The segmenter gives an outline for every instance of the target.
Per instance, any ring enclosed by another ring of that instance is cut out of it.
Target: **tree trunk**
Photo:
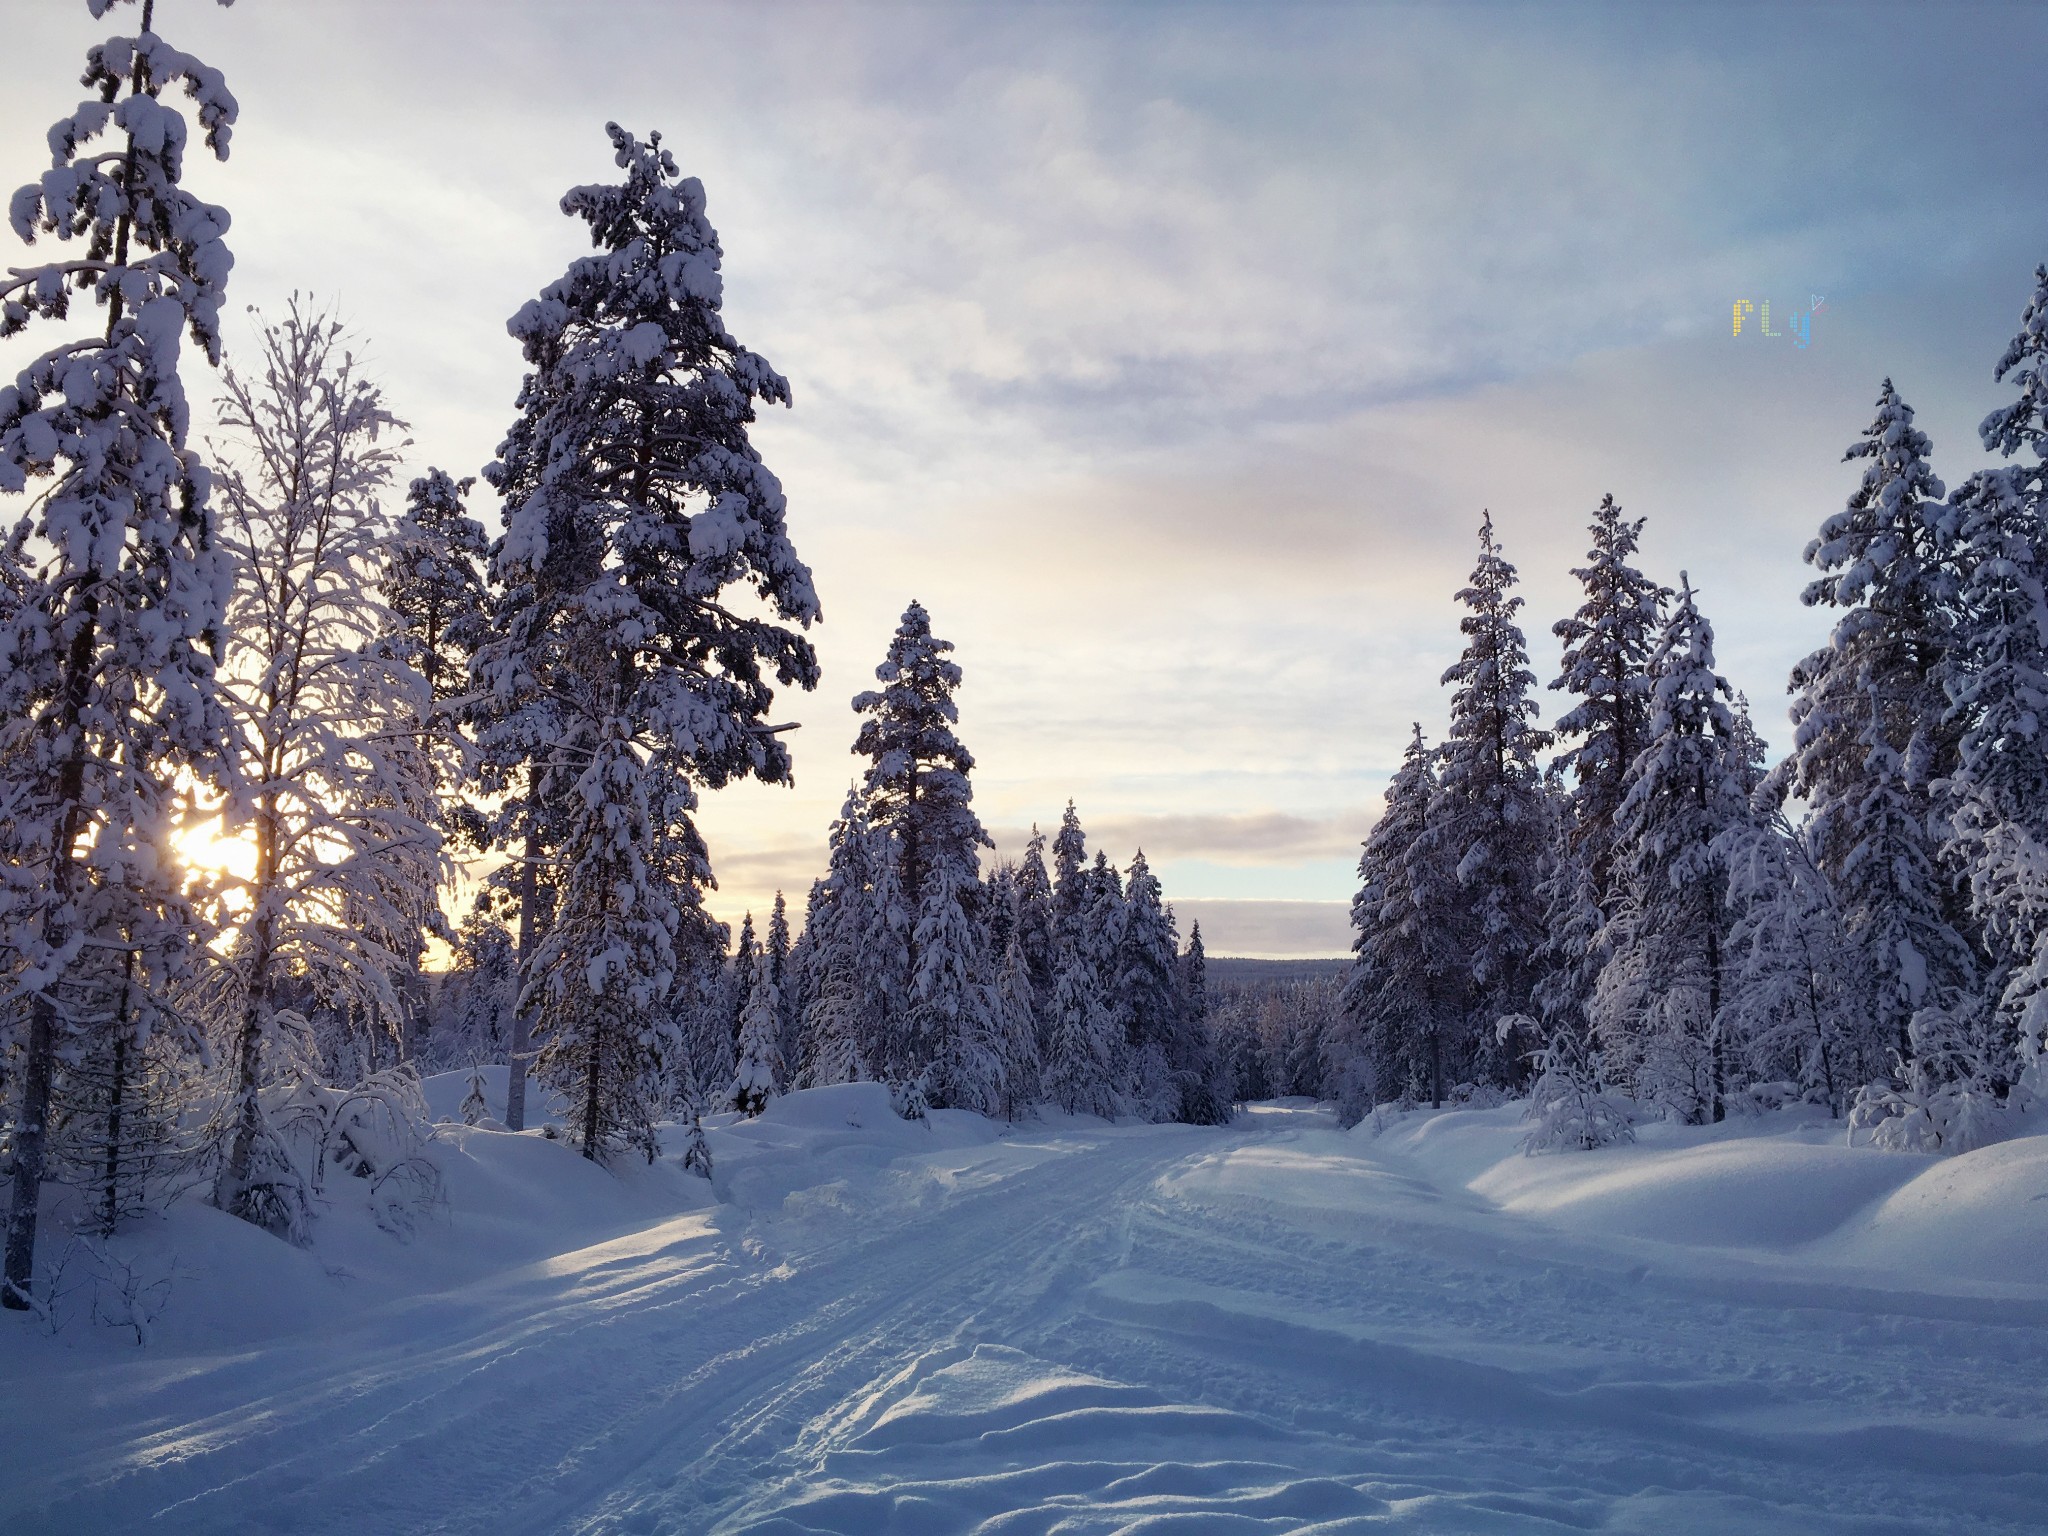
[[[269,909],[278,886],[277,810],[274,795],[265,794],[256,821],[257,844],[256,875],[252,897],[255,912],[243,1010],[236,1048],[236,1122],[229,1155],[216,1181],[214,1203],[223,1212],[242,1216],[256,1144],[264,1126],[259,1094],[263,1039],[272,1003],[272,975],[276,914]],[[275,778],[274,762],[265,754],[266,782]]]
[[[14,1135],[14,1170],[4,1258],[4,1281],[0,1281],[0,1306],[20,1311],[29,1309],[42,1180],[47,1158],[47,1127],[55,1066],[56,1008],[44,991],[35,995],[23,1069],[22,1104]],[[72,891],[77,864],[76,845],[84,827],[84,747],[82,722],[88,698],[96,633],[97,599],[89,589],[81,600],[81,622],[67,655],[60,719],[70,754],[59,776],[60,834],[52,853],[51,888],[43,936],[50,949],[61,949],[66,937],[62,919]]]
[[[582,1154],[587,1159],[596,1161],[599,1136],[599,1116],[601,1112],[601,1085],[603,1022],[601,1018],[593,1015],[589,1037]]]
[[[27,1046],[21,1112],[15,1128],[12,1200],[6,1237],[4,1289],[0,1289],[0,1305],[16,1310],[29,1309],[41,1185],[47,1152],[46,1125],[51,1094],[54,1059],[54,1006],[38,995],[34,1003]]]
[[[122,1134],[128,1073],[129,1040],[126,1033],[135,955],[131,948],[124,957],[124,978],[120,1009],[117,1014],[106,1128],[106,1150],[102,1218],[104,1232],[111,1236],[120,1218],[119,1189]]]
[[[520,884],[520,910],[517,942],[518,990],[514,1003],[508,1062],[506,1125],[512,1132],[525,1130],[527,1058],[530,1044],[530,1008],[527,1000],[534,982],[531,972],[536,935],[537,869],[540,847],[537,817],[539,802],[538,787],[529,787],[526,826]]]
[[[254,963],[237,1041],[235,1129],[229,1156],[215,1185],[215,1207],[229,1214],[240,1215],[253,1163],[255,1147],[263,1127],[259,1090],[262,1042],[267,1002],[268,943],[264,940]]]
[[[1726,1113],[1724,1099],[1725,1067],[1720,1024],[1721,988],[1720,940],[1718,930],[1710,911],[1707,933],[1709,980],[1709,1015],[1711,1123],[1720,1123]]]

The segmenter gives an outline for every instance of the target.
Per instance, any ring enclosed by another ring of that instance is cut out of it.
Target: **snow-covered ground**
[[[928,1128],[895,1119],[881,1090],[866,1085],[791,1095],[757,1121],[713,1125],[717,1194],[668,1163],[613,1176],[536,1137],[445,1127],[448,1210],[408,1245],[338,1206],[305,1253],[191,1206],[123,1249],[183,1271],[147,1349],[81,1321],[52,1338],[11,1317],[0,1340],[0,1531],[29,1532],[1229,1532],[1727,1532],[2040,1531],[2048,1516],[2048,1137],[2031,1136],[1947,1161],[1855,1150],[1795,1114],[1708,1131],[1653,1128],[1636,1147],[1524,1159],[1514,1109],[1421,1115],[1345,1133],[1305,1102],[1256,1106],[1238,1126],[1215,1130],[1056,1119],[1009,1130],[945,1111]],[[437,1107],[452,1109],[461,1081],[431,1084]]]

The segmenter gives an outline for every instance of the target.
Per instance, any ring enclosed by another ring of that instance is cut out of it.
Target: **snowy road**
[[[2048,1521],[2048,1316],[2038,1304],[1868,1291],[1725,1263],[1664,1269],[1500,1211],[1305,1113],[1269,1112],[1240,1128],[1023,1129],[1002,1141],[850,1167],[844,1177],[805,1189],[767,1165],[735,1180],[733,1203],[431,1298],[389,1304],[336,1328],[229,1354],[82,1360],[0,1411],[0,1528],[10,1532],[795,1532],[1771,1531],[2039,1531]]]

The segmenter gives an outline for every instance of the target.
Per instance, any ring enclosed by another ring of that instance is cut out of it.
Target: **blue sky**
[[[1797,602],[1802,544],[1853,485],[1841,458],[1889,373],[1917,409],[1951,481],[1979,465],[1975,422],[2004,396],[1989,375],[2048,251],[2048,115],[2037,86],[2048,16],[2039,6],[1643,6],[518,4],[159,0],[159,30],[226,71],[245,108],[232,161],[193,178],[234,214],[235,300],[276,310],[295,286],[341,306],[415,434],[419,462],[474,473],[508,423],[520,362],[502,322],[579,250],[561,191],[611,174],[602,123],[659,129],[706,191],[726,249],[728,324],[793,380],[797,407],[763,422],[755,441],[790,490],[793,531],[824,595],[824,686],[796,701],[797,788],[724,791],[705,810],[725,916],[807,887],[850,773],[851,710],[907,599],[922,599],[965,667],[962,734],[979,758],[978,805],[1006,848],[1074,797],[1094,838],[1123,862],[1140,843],[1217,953],[1339,953],[1353,862],[1412,719],[1439,733],[1460,587],[1483,506],[1524,577],[1534,664],[1547,682],[1587,519],[1604,491],[1649,520],[1644,560],[1667,581],[1688,568],[1765,735],[1783,737],[1783,678],[1825,625]],[[97,24],[78,2],[8,0],[0,83],[0,183],[28,179]],[[1811,346],[1729,332],[1734,299],[1803,308],[1822,294]]]

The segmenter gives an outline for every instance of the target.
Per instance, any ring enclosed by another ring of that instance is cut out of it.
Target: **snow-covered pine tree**
[[[1120,987],[1127,1013],[1128,1043],[1134,1057],[1131,1074],[1133,1100],[1151,1117],[1195,1124],[1221,1124],[1229,1119],[1230,1105],[1202,1016],[1192,1008],[1182,979],[1178,937],[1170,908],[1164,907],[1160,884],[1140,849],[1133,860],[1125,888]]]
[[[228,369],[220,416],[225,432],[220,541],[234,569],[220,687],[234,722],[243,783],[231,807],[253,846],[247,912],[203,1000],[229,1069],[215,1199],[220,1208],[280,1233],[303,1228],[295,1182],[274,1150],[261,1092],[285,1067],[275,1029],[279,1010],[316,1003],[366,1030],[364,1064],[374,1071],[378,1040],[398,1041],[404,1026],[401,986],[413,974],[423,931],[442,928],[437,892],[444,873],[436,767],[449,745],[434,721],[426,680],[383,639],[395,626],[378,590],[392,523],[380,500],[402,445],[390,440],[402,426],[355,364],[338,323],[294,301],[285,318],[260,330],[260,375]]]
[[[940,877],[962,902],[971,899],[980,848],[993,846],[971,807],[973,757],[957,738],[958,710],[953,696],[961,681],[961,668],[949,658],[951,643],[933,636],[927,611],[914,600],[908,606],[875,677],[885,686],[856,695],[852,706],[863,718],[853,751],[870,759],[862,783],[870,824],[893,844],[894,863],[908,924],[911,966],[918,965],[918,938],[929,880]]]
[[[1967,878],[1975,929],[1986,957],[1986,991],[1998,1017],[1998,1030],[2030,1063],[2048,1029],[2048,597],[2048,491],[2034,467],[2011,467],[1971,477],[1951,500],[1962,585],[1955,636],[1943,670],[1951,725],[1960,731],[1957,769],[1938,789],[1948,817],[1949,850]]]
[[[780,1090],[784,1067],[779,1045],[780,1027],[778,989],[766,965],[756,969],[743,1015],[734,1081],[730,1096],[730,1107],[746,1116],[758,1116]]]
[[[385,604],[397,623],[409,663],[427,680],[433,700],[444,704],[468,692],[468,663],[484,638],[490,597],[483,574],[487,543],[481,523],[467,515],[464,500],[473,485],[472,479],[455,480],[439,468],[411,481],[405,509],[389,539],[382,588]]]
[[[1458,1028],[1468,987],[1450,943],[1455,879],[1446,851],[1424,836],[1436,797],[1435,754],[1416,723],[1401,764],[1385,792],[1385,810],[1366,839],[1359,865],[1360,889],[1352,904],[1354,962],[1345,989],[1345,1009],[1360,1033],[1361,1046],[1375,1076],[1374,1095],[1379,1101],[1402,1097],[1418,1082],[1434,1106],[1441,1107],[1446,1089],[1446,1068],[1460,1065],[1446,1058],[1446,1035]]]
[[[1159,883],[1139,849],[1130,868],[1121,917],[1113,986],[1125,1029],[1125,1046],[1129,1077],[1123,1092],[1134,1111],[1145,1118],[1162,1121],[1180,1118],[1180,1085],[1170,1062],[1180,1030],[1179,999],[1173,978],[1178,938],[1167,927]]]
[[[857,942],[863,1015],[869,1028],[864,1050],[868,1063],[887,1081],[901,1082],[917,1075],[923,1068],[915,1062],[909,1022],[913,1010],[911,948],[915,913],[903,895],[896,841],[870,826],[865,833],[870,881],[863,909],[864,926]]]
[[[1090,899],[1089,873],[1085,836],[1074,803],[1071,799],[1062,815],[1062,824],[1053,841],[1054,864],[1051,886],[1052,928],[1056,945],[1063,950],[1077,943],[1085,927]]]
[[[1745,794],[1753,799],[1763,788],[1768,777],[1769,755],[1768,744],[1756,730],[1752,712],[1746,693],[1737,691],[1733,706],[1735,727],[1734,756],[1739,765],[1741,781]]]
[[[455,930],[453,964],[442,981],[439,1007],[427,1055],[426,1069],[436,1071],[502,1060],[506,1050],[517,985],[517,963],[511,935],[491,903],[494,892],[487,889]]]
[[[763,964],[777,991],[777,1008],[779,1039],[785,1064],[793,1059],[796,1046],[795,1014],[792,1005],[796,991],[790,965],[792,945],[786,902],[783,892],[778,889],[775,894],[762,951]]]
[[[1198,918],[1191,925],[1189,939],[1180,959],[1181,983],[1189,1015],[1197,1021],[1205,1021],[1209,1016],[1209,996],[1206,951]]]
[[[1055,985],[1050,1047],[1044,1064],[1044,1088],[1050,1099],[1068,1112],[1114,1117],[1119,1107],[1116,1091],[1117,1055],[1114,1024],[1101,1000],[1099,982],[1084,945],[1064,946]]]
[[[162,40],[146,0],[138,33],[91,47],[83,83],[94,95],[50,130],[50,168],[11,199],[9,225],[26,244],[45,233],[74,248],[63,261],[9,269],[0,281],[0,338],[21,333],[33,319],[63,321],[79,291],[106,311],[94,334],[46,350],[0,390],[0,494],[18,494],[45,480],[7,545],[11,594],[0,635],[0,973],[12,977],[26,1017],[16,1045],[20,1099],[13,1116],[12,1179],[0,1307],[29,1308],[51,1100],[61,1054],[109,1024],[135,988],[160,998],[179,980],[202,943],[173,841],[179,776],[218,781],[225,773],[225,723],[213,691],[211,649],[224,607],[225,567],[212,539],[211,475],[188,443],[189,411],[178,367],[186,333],[217,364],[220,308],[232,258],[223,240],[229,216],[181,187],[188,125],[165,96],[181,87],[194,101],[207,148],[224,160],[238,107],[219,73]]]
[[[952,861],[936,861],[927,867],[917,920],[915,954],[903,1079],[923,1079],[929,1106],[964,1108],[993,1115],[1003,1100],[1002,1055],[996,1044],[978,932],[967,914],[960,867]]]
[[[728,1008],[732,1040],[736,1053],[758,975],[762,969],[762,957],[751,914],[749,910],[744,916],[731,959],[728,989]]]
[[[1944,680],[1952,726],[1960,731],[1959,763],[1948,794],[1957,851],[1969,877],[1972,906],[1990,962],[1989,980],[2002,1031],[2015,1039],[2031,1093],[2048,1098],[2048,1093],[2048,828],[2048,548],[2048,266],[2044,268],[1994,377],[2017,384],[2020,398],[1986,417],[1979,431],[1985,447],[2011,458],[2025,448],[2030,458],[1971,480],[1952,499],[1951,519],[1961,576],[1959,631]]]
[[[1489,512],[1481,520],[1480,553],[1470,583],[1456,595],[1468,610],[1460,622],[1466,648],[1441,681],[1455,685],[1448,737],[1441,751],[1438,784],[1422,839],[1434,861],[1454,871],[1457,889],[1449,923],[1455,951],[1463,956],[1471,992],[1457,1054],[1476,1080],[1512,1083],[1522,1071],[1513,1040],[1500,1043],[1494,1024],[1504,1016],[1527,1016],[1535,953],[1542,942],[1540,905],[1535,896],[1547,854],[1549,819],[1536,760],[1550,738],[1532,724],[1536,714],[1526,644],[1515,617],[1524,600],[1512,593],[1517,574],[1499,550]]]
[[[611,123],[606,126],[624,181],[571,189],[562,211],[588,224],[596,254],[582,258],[509,322],[528,366],[514,423],[485,477],[506,497],[506,530],[493,552],[494,632],[471,667],[493,726],[486,745],[509,778],[521,779],[525,819],[502,834],[522,846],[528,871],[547,853],[561,875],[553,923],[559,927],[574,909],[587,929],[635,929],[652,918],[637,888],[575,890],[574,880],[603,872],[607,858],[644,868],[648,850],[598,852],[611,834],[579,822],[617,800],[583,792],[638,749],[669,762],[695,784],[717,788],[737,778],[788,781],[789,751],[766,718],[777,686],[815,687],[816,652],[798,631],[821,613],[810,575],[787,538],[783,490],[747,439],[757,403],[790,403],[788,382],[729,334],[722,319],[721,251],[697,180],[683,177],[657,134],[643,142]],[[569,940],[525,946],[528,994],[554,979],[534,968]],[[623,815],[617,834],[654,836],[646,815]],[[764,613],[728,605],[726,591],[742,584]]]
[[[1790,826],[1775,795],[1767,792],[1752,803],[1752,815],[1724,833],[1718,854],[1728,873],[1732,921],[1726,941],[1732,964],[1729,995],[1722,1012],[1722,1029],[1750,1084],[1788,1084],[1787,1096],[1825,1103],[1837,1118],[1845,1112],[1851,1092],[1885,1071],[1891,1045],[1862,1013],[1862,985],[1834,891],[1815,858],[1809,827]]]
[[[1959,896],[1939,867],[1932,784],[1953,772],[1955,739],[1941,686],[1949,651],[1954,578],[1939,499],[1944,489],[1927,462],[1932,447],[1887,379],[1871,426],[1844,458],[1870,460],[1845,510],[1828,518],[1804,556],[1821,573],[1802,593],[1806,604],[1842,608],[1827,643],[1792,673],[1794,748],[1774,772],[1774,784],[1806,800],[1815,854],[1835,890],[1869,993],[1866,1005],[1903,1059],[1911,1056],[1910,1021],[1922,1007],[1959,1008],[1977,984],[1975,957],[1956,925]]]
[[[1038,1002],[1020,940],[1013,932],[990,996],[991,1038],[999,1060],[1001,1089],[996,1111],[1004,1119],[1013,1122],[1023,1118],[1040,1094],[1042,1061],[1039,1043]]]
[[[735,1042],[720,1009],[730,928],[713,917],[705,905],[705,891],[715,888],[708,848],[694,820],[699,800],[685,768],[669,753],[651,755],[646,762],[646,789],[654,837],[652,877],[677,910],[675,934],[676,982],[658,1015],[663,1022],[658,1044],[667,1084],[667,1107],[678,1108],[685,1099],[699,1106],[730,1078]]]
[[[1058,956],[1053,892],[1044,857],[1045,839],[1035,823],[1016,872],[1016,941],[1021,948],[1034,999],[1034,1012],[1040,1023],[1040,1052],[1050,1043],[1045,1032],[1051,1017]]]
[[[1655,1102],[1693,1124],[1724,1119],[1729,1080],[1722,1014],[1729,991],[1727,875],[1720,856],[1721,838],[1749,815],[1730,687],[1715,669],[1712,628],[1701,612],[1685,574],[1651,666],[1651,709],[1644,746],[1631,767],[1616,815],[1614,849],[1620,899],[1607,929],[1607,957],[1597,987],[1592,1016],[1608,1069],[1630,1085],[1637,1099]]]
[[[1132,1049],[1129,1000],[1123,988],[1122,955],[1127,913],[1120,871],[1108,860],[1105,852],[1099,849],[1086,875],[1090,900],[1082,923],[1081,942],[1095,978],[1096,993],[1114,1044],[1113,1052],[1120,1095],[1128,1093]]]
[[[656,1149],[649,1079],[663,1006],[674,978],[676,907],[649,867],[645,852],[654,844],[645,790],[646,767],[633,742],[631,724],[621,713],[600,717],[601,732],[577,785],[578,813],[568,816],[559,910],[539,946],[527,986],[541,989],[535,1010],[539,1048],[535,1073],[567,1103],[566,1129],[585,1157],[594,1160],[630,1146],[652,1159]]]
[[[1578,1059],[1593,1059],[1591,1011],[1600,971],[1607,958],[1607,916],[1600,907],[1600,892],[1582,848],[1571,845],[1571,826],[1561,807],[1553,834],[1552,857],[1537,895],[1543,906],[1544,943],[1537,956],[1537,978],[1532,991],[1536,1017],[1546,1038],[1561,1029],[1574,1031],[1585,1040],[1585,1050],[1576,1053]]]
[[[1569,692],[1578,702],[1557,721],[1556,736],[1569,745],[1557,761],[1574,781],[1564,797],[1569,847],[1583,851],[1605,911],[1614,907],[1609,848],[1614,820],[1625,791],[1624,780],[1645,742],[1649,712],[1649,670],[1662,610],[1671,593],[1631,565],[1645,519],[1626,520],[1610,493],[1594,512],[1588,564],[1572,571],[1586,595],[1574,615],[1552,626],[1564,646],[1560,675],[1550,688]]]
[[[864,1078],[873,1034],[867,1008],[867,972],[863,944],[870,928],[871,869],[869,856],[872,844],[858,790],[850,790],[841,815],[831,826],[828,874],[814,886],[802,941],[804,987],[808,999],[802,1024],[797,1079],[805,1086],[822,1086]]]
[[[985,952],[999,962],[1006,954],[1015,933],[1018,913],[1018,873],[1015,863],[1003,860],[985,873],[974,902],[979,921],[979,938]]]

